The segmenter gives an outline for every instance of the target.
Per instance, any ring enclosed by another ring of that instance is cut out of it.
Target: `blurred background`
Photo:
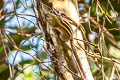
[[[15,80],[55,80],[55,77],[53,67],[50,61],[50,58],[47,52],[44,48],[44,44],[45,42],[41,30],[37,28],[36,24],[37,24],[36,18],[34,12],[34,8],[37,12],[36,8],[36,4],[35,0],[0,0],[0,79],[3,80],[10,80],[11,76],[13,76],[14,74]],[[90,65],[93,75],[96,80],[111,79],[111,77],[115,80],[120,80],[120,1],[118,0],[78,0],[78,6],[81,20],[80,21],[80,22],[83,26],[86,32],[86,36],[89,42],[94,45],[100,45],[100,47],[102,54],[99,54],[99,52],[97,52],[96,48],[91,45],[89,45],[88,51],[93,54],[88,54],[88,57]],[[103,31],[102,38],[103,39],[99,38],[99,36],[101,31]],[[98,56],[94,56],[94,54],[96,55]],[[101,41],[98,40],[101,39]],[[102,68],[100,67],[103,66]]]

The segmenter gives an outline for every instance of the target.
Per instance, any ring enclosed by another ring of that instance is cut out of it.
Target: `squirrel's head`
[[[47,18],[47,22],[53,27],[57,26],[59,17],[52,13],[48,13],[46,17]]]

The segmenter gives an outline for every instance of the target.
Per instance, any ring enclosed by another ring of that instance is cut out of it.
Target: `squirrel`
[[[50,24],[52,28],[58,30],[60,33],[60,38],[62,41],[66,41],[70,40],[70,39],[72,35],[72,29],[69,22],[67,21],[63,18],[61,17],[63,16],[59,16],[53,13],[48,13],[46,17],[47,17],[47,22]]]

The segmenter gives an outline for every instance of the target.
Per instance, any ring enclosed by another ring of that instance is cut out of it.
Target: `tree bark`
[[[75,40],[77,39],[81,40],[85,39],[82,37],[85,37],[84,32],[81,27],[79,21],[79,16],[77,2],[76,0],[51,0],[51,2],[53,6],[53,8],[58,9],[56,10],[64,12],[69,18],[70,18],[75,22],[76,22],[78,26],[73,25],[71,24],[73,31],[73,39],[71,43],[71,40],[67,41],[66,42],[61,40],[57,31],[55,30],[54,29],[53,31],[49,25],[48,27],[44,17],[43,16],[43,11],[42,13],[43,6],[40,6],[40,0],[37,0],[37,6],[39,17],[39,23],[40,21],[42,31],[43,31],[46,42],[48,42],[51,44],[46,43],[47,50],[49,54],[53,65],[58,78],[56,79],[59,80],[82,80],[80,79],[89,80],[94,80],[91,72],[90,69],[85,52],[83,49],[85,49],[85,45],[84,42]],[[49,6],[49,2],[46,3],[45,0],[41,0],[44,1],[42,2]],[[50,35],[51,30],[52,30],[53,36]],[[52,45],[53,47],[50,46]],[[48,31],[49,29],[50,31]]]

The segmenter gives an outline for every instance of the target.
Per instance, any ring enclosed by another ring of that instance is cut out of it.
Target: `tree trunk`
[[[37,6],[39,18],[38,22],[39,21],[41,25],[42,26],[39,26],[42,30],[44,34],[44,37],[46,41],[46,47],[50,57],[53,65],[54,67],[55,73],[57,77],[57,80],[82,80],[80,79],[89,80],[94,80],[91,72],[90,69],[85,52],[85,46],[84,42],[83,42],[79,40],[83,40],[85,36],[84,31],[81,27],[79,21],[79,16],[77,2],[76,0],[51,0],[52,6],[59,11],[61,11],[65,13],[71,20],[78,24],[76,25],[78,26],[71,24],[73,32],[73,39],[68,41],[63,41],[61,40],[59,35],[57,31],[56,30],[52,30],[51,28],[47,23],[45,19],[44,13],[45,9],[42,9],[46,6],[42,6],[41,1],[39,0],[37,0]],[[49,2],[44,2],[47,0],[42,0],[42,2],[48,6],[49,6]],[[51,35],[52,34],[48,32],[52,32],[53,33],[52,37]]]

